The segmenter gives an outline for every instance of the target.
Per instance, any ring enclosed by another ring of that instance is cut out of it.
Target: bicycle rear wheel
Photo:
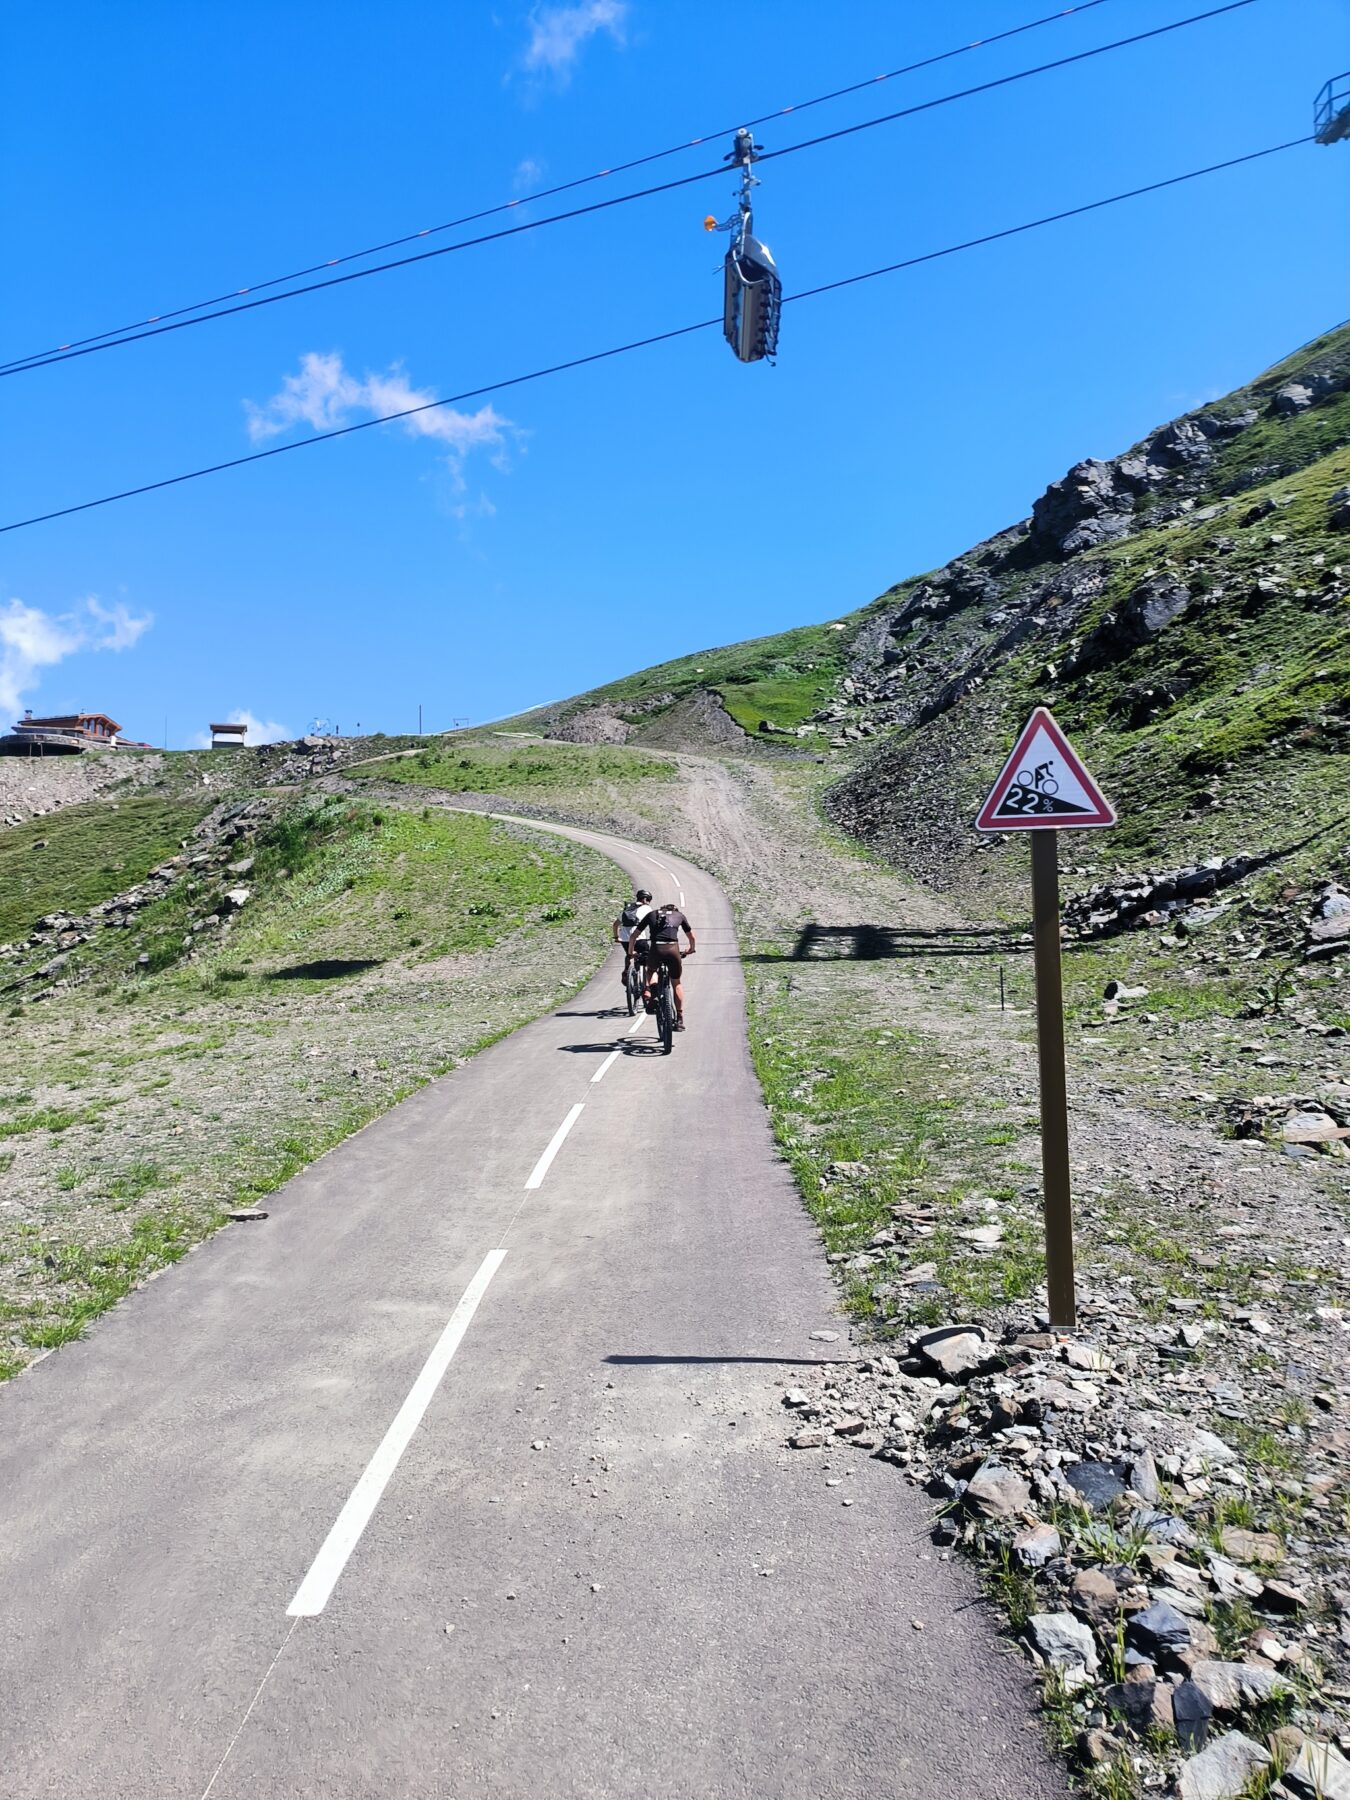
[[[673,992],[669,980],[663,985],[659,998],[657,1011],[659,1035],[663,1054],[669,1055],[673,1048],[674,1025],[676,1016]]]
[[[628,1014],[632,1016],[636,1013],[640,991],[640,984],[635,965],[631,960],[626,967],[625,976],[625,983],[626,1001]]]

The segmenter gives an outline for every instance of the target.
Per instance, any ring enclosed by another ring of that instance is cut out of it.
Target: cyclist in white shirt
[[[625,986],[628,966],[632,954],[631,945],[633,933],[651,910],[652,895],[648,890],[640,888],[635,891],[634,899],[626,904],[612,926],[613,941],[623,946],[624,959],[620,974],[620,985]]]

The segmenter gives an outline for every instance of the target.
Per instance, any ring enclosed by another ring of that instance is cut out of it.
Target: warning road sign
[[[975,828],[983,832],[1066,828],[1075,829],[1114,826],[1116,815],[1047,709],[1041,706],[1034,711],[977,817]]]

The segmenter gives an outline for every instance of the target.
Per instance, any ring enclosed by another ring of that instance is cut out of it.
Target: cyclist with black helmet
[[[630,942],[630,954],[642,957],[644,967],[644,1001],[649,1012],[652,1008],[653,986],[662,963],[668,967],[674,993],[677,1016],[675,1029],[681,1031],[685,1028],[682,977],[683,957],[695,953],[696,946],[694,930],[682,909],[671,902],[648,910],[633,932]],[[679,938],[681,930],[688,940],[687,949],[681,952]]]
[[[623,948],[624,958],[620,973],[620,986],[626,986],[628,966],[632,956],[632,941],[634,933],[651,909],[652,894],[644,888],[637,888],[633,900],[627,902],[612,925],[613,940]]]

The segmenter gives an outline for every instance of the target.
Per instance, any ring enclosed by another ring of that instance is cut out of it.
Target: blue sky
[[[786,310],[779,365],[739,366],[713,331],[433,415],[436,435],[394,426],[0,538],[0,708],[110,710],[132,734],[181,746],[222,715],[298,733],[315,718],[390,732],[498,716],[682,652],[832,616],[1026,514],[1036,493],[1082,455],[1113,453],[1174,413],[1235,385],[1345,315],[1350,255],[1344,224],[1350,148],[1307,149]],[[945,4],[579,0],[574,4],[310,0],[43,6],[16,0],[0,80],[6,258],[0,360],[224,291],[725,126],[1051,11],[1045,0],[950,0]],[[224,321],[0,381],[0,523],[355,420],[408,395],[451,393],[715,314],[725,238],[704,235],[701,218],[730,211],[732,181],[722,174],[673,193]],[[1346,0],[1261,0],[1241,12],[766,166],[756,216],[790,292],[1302,134],[1320,83],[1349,63]],[[1201,11],[1203,0],[1108,0],[1087,13],[759,130],[768,148]],[[654,168],[658,180],[719,163],[722,141]]]

